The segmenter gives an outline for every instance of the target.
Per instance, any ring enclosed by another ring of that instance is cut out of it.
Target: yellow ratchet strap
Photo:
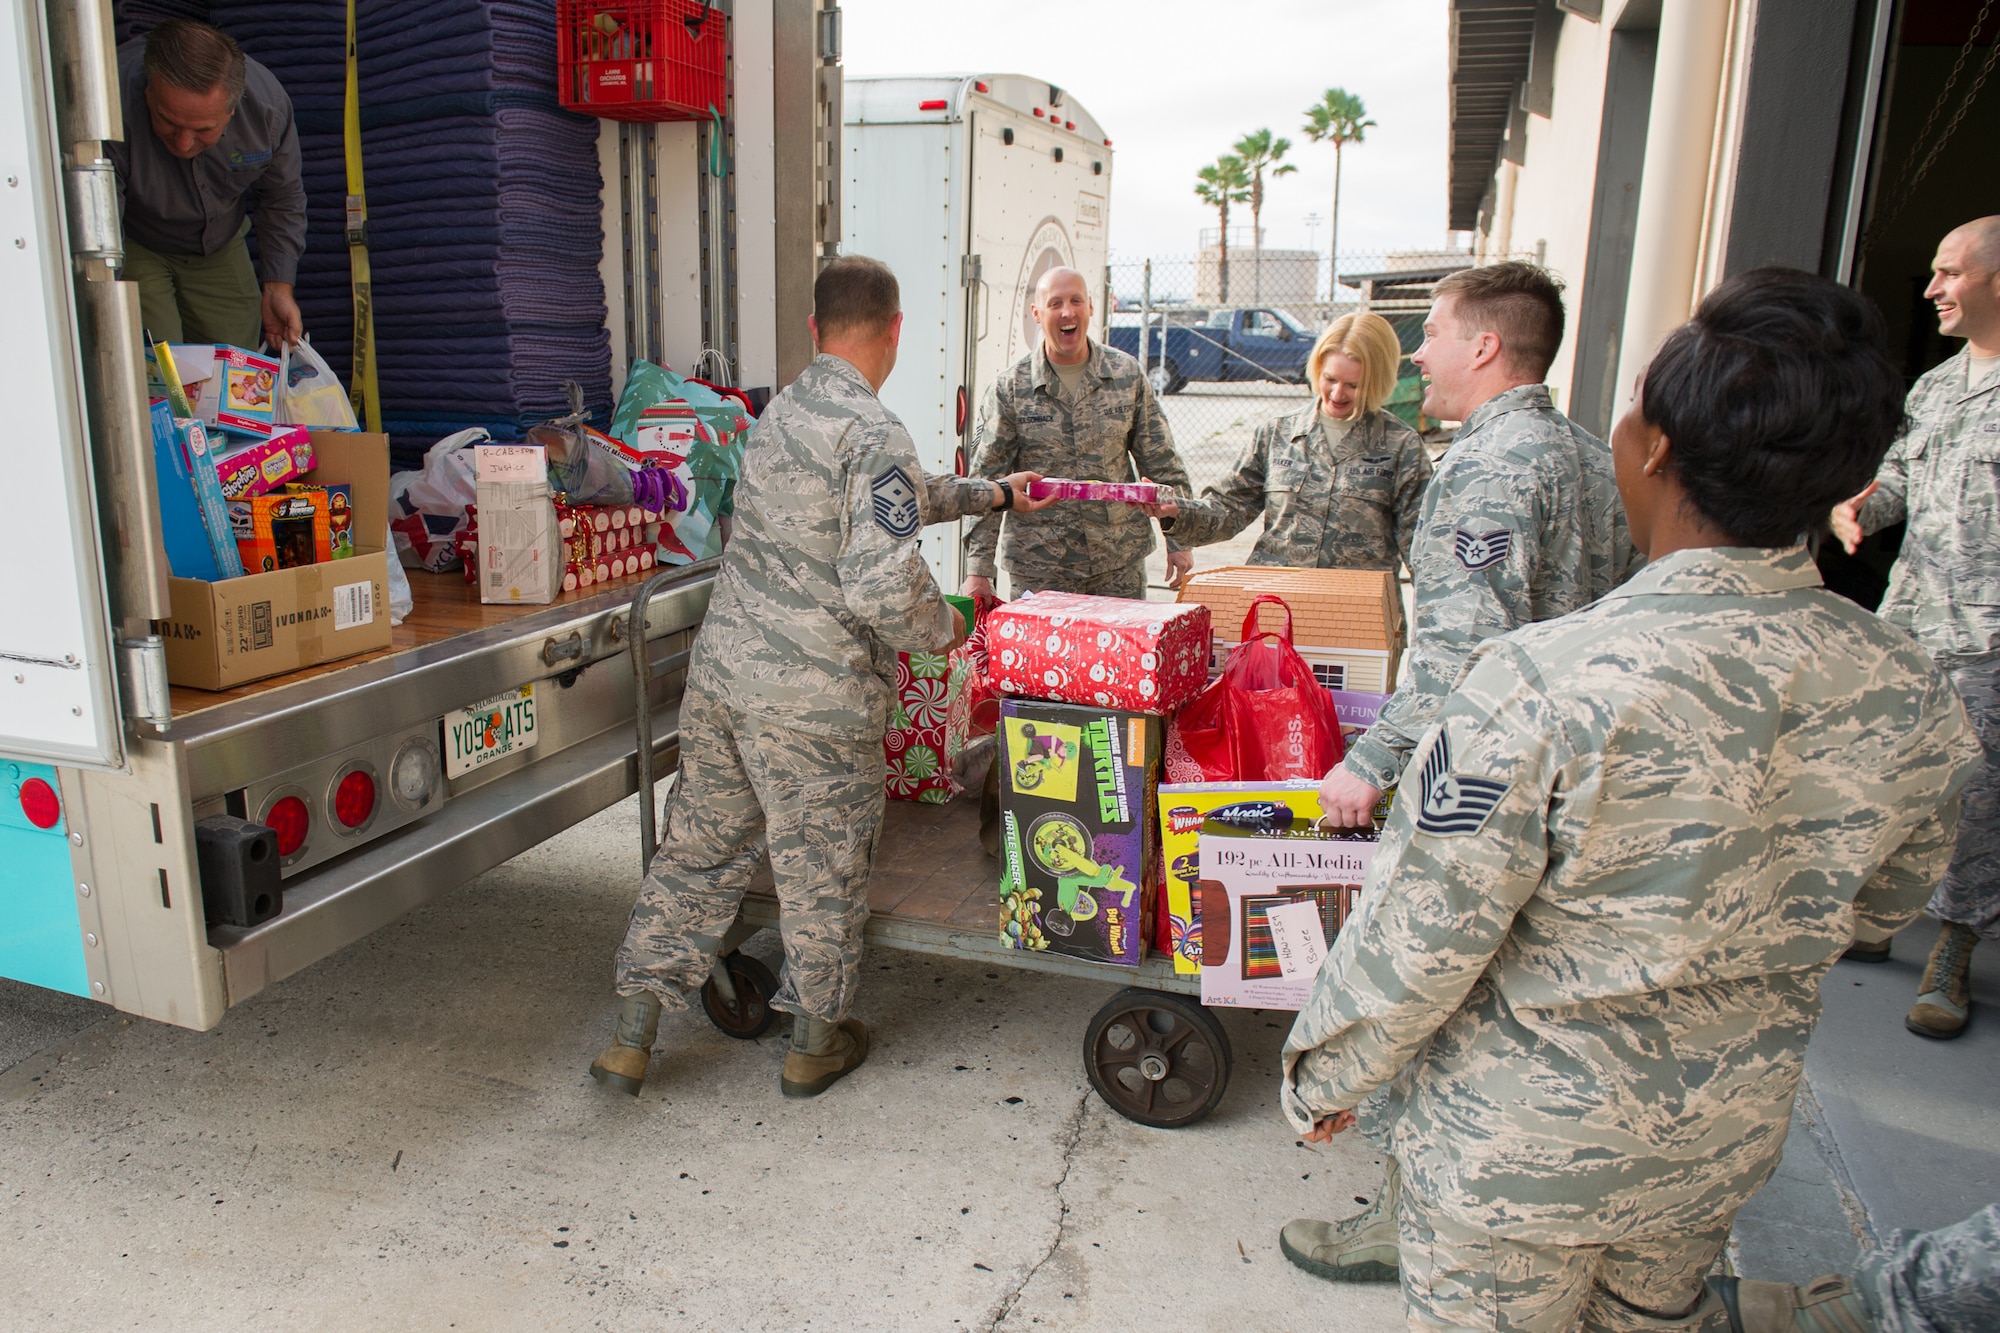
[[[349,249],[353,303],[353,368],[350,395],[364,429],[376,431],[383,429],[374,337],[370,265],[366,233],[366,205],[363,179],[356,25],[356,0],[346,0],[346,79],[344,121],[346,189],[345,230]]]

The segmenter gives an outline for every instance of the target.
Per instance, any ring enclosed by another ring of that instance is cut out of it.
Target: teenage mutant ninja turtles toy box
[[[1163,737],[1162,719],[1154,715],[1023,699],[1003,700],[1000,730],[1002,861],[1000,938],[1004,945],[1135,967],[1143,959],[1146,921],[1157,877],[1155,790]]]

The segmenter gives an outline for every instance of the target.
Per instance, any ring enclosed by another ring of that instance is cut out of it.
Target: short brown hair
[[[820,271],[814,286],[814,315],[820,338],[849,332],[870,337],[881,335],[900,311],[900,288],[894,273],[881,261],[858,255],[848,255],[833,260]]]
[[[1316,394],[1325,357],[1337,353],[1353,358],[1363,367],[1354,415],[1355,419],[1380,410],[1395,388],[1402,354],[1400,341],[1391,323],[1373,312],[1357,311],[1340,316],[1320,335],[1307,360],[1307,382]]]
[[[220,85],[226,90],[231,107],[238,105],[247,85],[246,57],[236,41],[217,27],[189,20],[168,20],[157,25],[148,35],[142,62],[147,77],[192,93],[207,93]]]
[[[1454,272],[1435,286],[1436,297],[1453,296],[1458,319],[1466,332],[1493,332],[1501,339],[1502,355],[1512,369],[1537,381],[1544,379],[1562,341],[1565,322],[1561,280],[1540,266],[1520,261],[1507,261]]]

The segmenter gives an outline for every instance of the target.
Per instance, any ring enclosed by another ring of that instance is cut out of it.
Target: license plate
[[[443,717],[447,778],[456,778],[502,758],[534,747],[537,743],[533,685],[529,685]]]

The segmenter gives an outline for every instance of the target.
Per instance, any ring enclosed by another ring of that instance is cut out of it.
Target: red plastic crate
[[[726,113],[727,18],[720,7],[697,0],[557,0],[558,96],[564,108],[606,119],[641,122],[708,119],[711,106]],[[700,18],[699,37],[688,26]]]

